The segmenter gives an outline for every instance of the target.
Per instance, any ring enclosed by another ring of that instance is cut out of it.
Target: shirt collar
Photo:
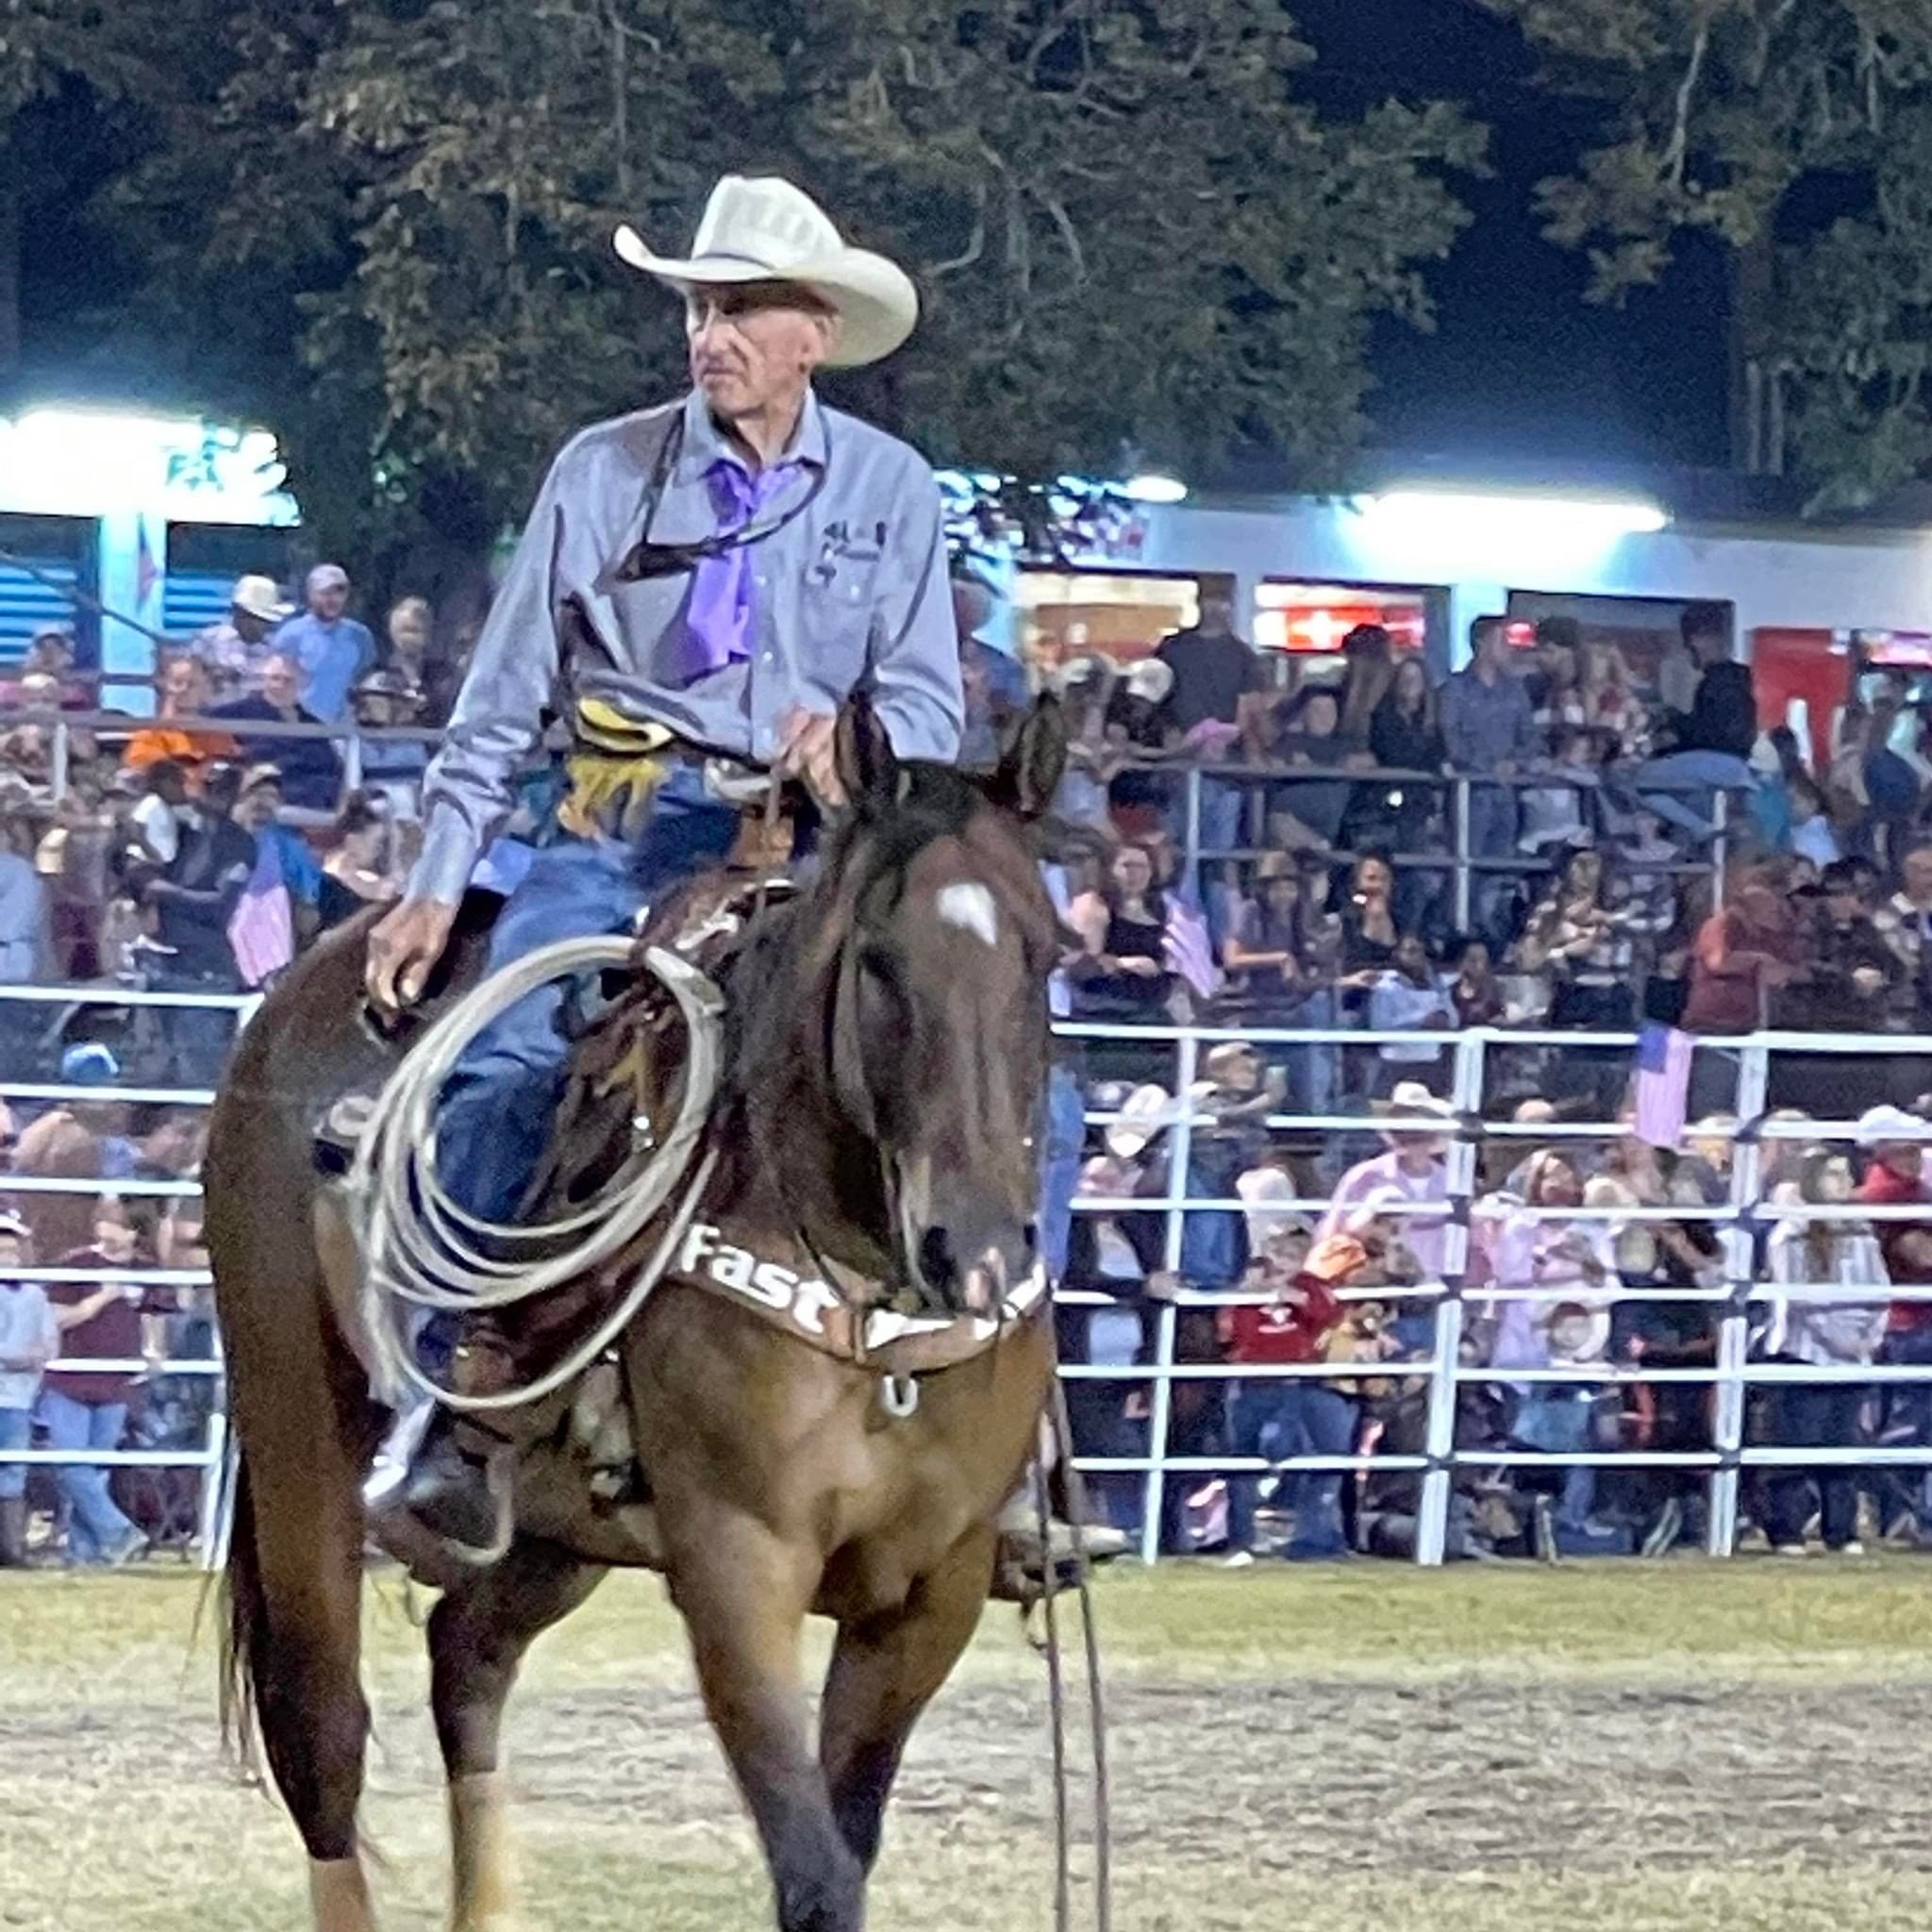
[[[743,456],[721,429],[711,414],[701,391],[693,390],[688,397],[682,412],[683,447],[676,465],[677,479],[684,483],[699,481],[722,459],[746,468]],[[826,462],[826,438],[823,411],[812,390],[808,389],[797,426],[781,460],[796,460],[823,471]]]

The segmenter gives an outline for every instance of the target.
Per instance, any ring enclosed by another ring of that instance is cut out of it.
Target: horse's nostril
[[[941,1289],[951,1285],[956,1270],[955,1258],[944,1228],[936,1226],[926,1230],[920,1242],[920,1270],[926,1282],[933,1287]]]

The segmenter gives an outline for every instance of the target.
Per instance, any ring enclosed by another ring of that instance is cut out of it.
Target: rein
[[[1084,1532],[1086,1503],[1084,1482],[1075,1467],[1070,1418],[1055,1349],[1049,1415],[1053,1442],[1067,1483],[1068,1518],[1088,1692],[1093,1798],[1094,1868],[1094,1922],[1097,1932],[1111,1932],[1110,1775],[1103,1674]],[[1072,1932],[1072,1858],[1070,1786],[1066,1732],[1066,1686],[1059,1633],[1058,1568],[1051,1543],[1053,1523],[1047,1465],[1042,1457],[1036,1461],[1032,1488],[1042,1553],[1041,1639],[1036,1645],[1047,1663],[1056,1832],[1054,1918],[1056,1932]]]

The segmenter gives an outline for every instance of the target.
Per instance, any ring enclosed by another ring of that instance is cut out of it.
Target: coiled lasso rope
[[[670,1265],[713,1171],[715,1152],[699,1162],[647,1264],[602,1323],[547,1372],[528,1385],[486,1394],[451,1391],[425,1374],[415,1361],[408,1308],[476,1312],[511,1306],[582,1277],[617,1256],[652,1224],[683,1180],[706,1128],[720,1076],[722,992],[691,962],[660,947],[648,948],[642,962],[678,1005],[688,1034],[684,1085],[676,1117],[658,1146],[641,1148],[587,1206],[568,1216],[529,1226],[500,1225],[475,1218],[449,1196],[438,1174],[435,1112],[441,1089],[472,1041],[516,1002],[555,980],[635,963],[635,946],[624,937],[599,937],[557,941],[497,972],[456,1003],[406,1056],[376,1099],[346,1184],[363,1251],[363,1326],[373,1341],[377,1396],[391,1401],[410,1388],[455,1409],[475,1412],[510,1408],[555,1391],[591,1364],[637,1312]]]

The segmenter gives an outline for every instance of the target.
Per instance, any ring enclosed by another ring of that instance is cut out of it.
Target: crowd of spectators
[[[1062,817],[1091,835],[1075,866],[1088,957],[1074,966],[1077,1012],[1120,1021],[1241,1016],[1279,1024],[1364,1025],[1452,1025],[1475,1000],[1489,1023],[1614,1031],[1648,1015],[1712,1034],[1762,1027],[1915,1031],[1926,1012],[1924,932],[1932,910],[1932,708],[1897,673],[1874,675],[1835,724],[1836,753],[1818,773],[1790,729],[1758,730],[1748,666],[1730,660],[1725,613],[1693,605],[1650,688],[1641,690],[1617,648],[1559,619],[1540,625],[1534,649],[1512,649],[1502,619],[1475,624],[1469,664],[1434,688],[1420,658],[1366,625],[1291,685],[1268,684],[1261,660],[1232,632],[1226,605],[1207,602],[1201,624],[1124,670],[1098,657],[1074,658],[1056,672],[1074,733],[1074,763],[1058,802]],[[1417,942],[1437,989],[1466,988],[1447,1018],[1432,1019],[1412,944],[1406,972],[1396,964],[1404,941]]]
[[[1171,1049],[1092,1039],[1056,1074],[1058,1197],[1139,1203],[1174,1187],[1230,1206],[1187,1213],[1174,1267],[1161,1208],[1080,1212],[1047,1245],[1074,1297],[1060,1311],[1067,1358],[1123,1372],[1074,1384],[1074,1424],[1090,1455],[1144,1456],[1158,1407],[1143,1367],[1167,1323],[1177,1358],[1307,1373],[1170,1384],[1161,1415],[1170,1456],[1331,1458],[1422,1446],[1423,1380],[1448,1226],[1441,1132],[1325,1133],[1326,1115],[1448,1118],[1452,1033],[1479,1024],[1526,1035],[1492,1056],[1485,1113],[1520,1130],[1488,1144],[1470,1230],[1464,1353],[1499,1378],[1465,1388],[1457,1425],[1463,1445],[1565,1454],[1599,1446],[1708,1449],[1708,1390],[1690,1384],[1515,1382],[1503,1372],[1604,1365],[1711,1366],[1712,1306],[1612,1296],[1722,1287],[1718,1235],[1688,1210],[1723,1203],[1730,1144],[1721,1119],[1685,1148],[1654,1150],[1630,1130],[1537,1144],[1538,1122],[1628,1120],[1629,1047],[1549,1044],[1542,1032],[1625,1033],[1641,1018],[1725,1036],[1773,1024],[1821,1031],[1918,1031],[1932,1011],[1932,841],[1921,799],[1932,768],[1924,708],[1900,678],[1865,680],[1818,772],[1790,732],[1757,733],[1748,668],[1731,661],[1722,611],[1692,606],[1676,646],[1640,682],[1614,646],[1555,619],[1522,651],[1498,619],[1476,625],[1469,665],[1436,687],[1419,657],[1365,626],[1334,660],[1281,685],[1210,597],[1198,624],[1133,663],[1077,657],[1050,670],[1073,735],[1050,871],[1066,929],[1056,1007],[1073,1019],[1318,1029],[1327,1040],[1214,1046],[1177,1096]],[[0,980],[239,995],[269,985],[313,935],[397,892],[414,854],[424,736],[361,739],[351,772],[335,731],[439,723],[461,675],[420,598],[394,606],[379,641],[349,613],[345,575],[320,566],[297,612],[265,577],[238,580],[227,619],[160,658],[156,716],[50,732],[48,713],[99,710],[63,636],[38,640],[0,715]],[[16,1104],[0,1121],[13,1174],[77,1182],[72,1192],[0,1191],[0,1442],[95,1449],[201,1425],[211,1386],[158,1366],[208,1344],[206,1298],[196,1290],[44,1286],[7,1269],[197,1266],[191,1197],[94,1194],[87,1181],[192,1176],[198,1113],[124,1107],[114,1082],[205,1089],[218,1081],[236,1023],[221,1008],[0,1004],[8,1073],[101,1095]],[[1335,1468],[1166,1485],[1165,1546],[1317,1556],[1413,1547],[1419,1478]],[[1697,1532],[1702,1482],[1671,1470],[1593,1470],[1459,1481],[1451,1546],[1466,1555],[1656,1552]],[[184,1526],[166,1481],[74,1465],[33,1476],[0,1464],[0,1563],[20,1559],[32,1494],[70,1561],[113,1561]],[[1760,1267],[1779,1283],[1932,1281],[1932,1231],[1790,1219],[1764,1242]],[[1917,1304],[1824,1308],[1796,1292],[1761,1309],[1759,1348],[1786,1361],[1932,1360]],[[1799,1548],[1815,1506],[1828,1547],[1856,1543],[1861,1482],[1885,1531],[1921,1532],[1921,1495],[1853,1474],[1797,1474],[1754,1486],[1755,1519],[1778,1547]],[[1755,1406],[1761,1441],[1932,1440],[1932,1398],[1793,1386]],[[1821,1147],[1790,1159],[1784,1202],[1919,1198],[1914,1127],[1863,1150],[1859,1175]],[[958,588],[970,743],[984,752],[1026,688],[1009,659],[976,641],[989,600]],[[1836,1118],[1867,1074],[1814,1060],[1774,1100]],[[1693,1114],[1730,1104],[1731,1068],[1702,1054],[1690,1078]],[[1132,1526],[1145,1486],[1128,1474],[1100,1482],[1115,1520]],[[42,1372],[82,1347],[146,1369]],[[1181,1113],[1194,1116],[1184,1175],[1166,1171]],[[519,832],[541,826],[549,793],[534,774]],[[1685,1219],[1618,1222],[1614,1210],[1661,1206]]]

